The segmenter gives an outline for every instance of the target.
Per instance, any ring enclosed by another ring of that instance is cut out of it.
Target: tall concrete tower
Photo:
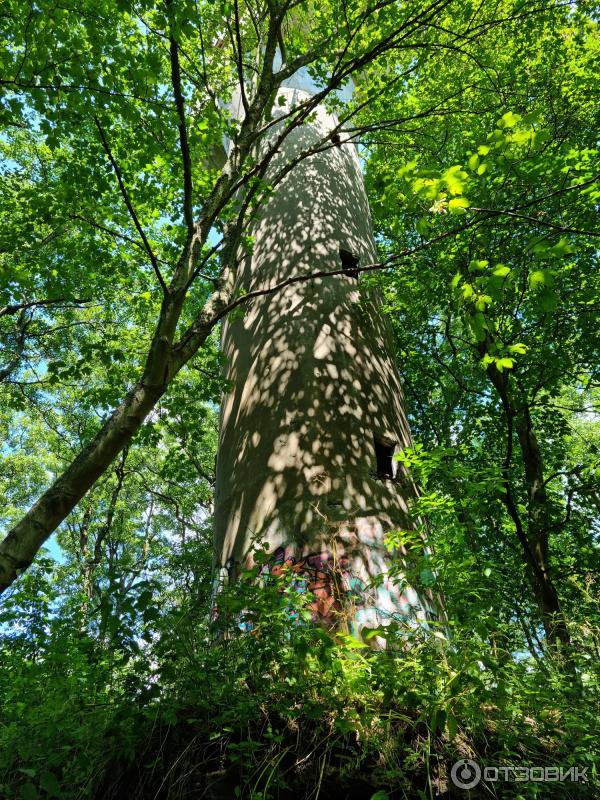
[[[375,262],[376,256],[368,204],[355,145],[330,133],[338,124],[336,117],[320,105],[310,121],[294,130],[281,147],[265,180],[308,148],[324,140],[326,149],[298,163],[278,185],[260,209],[253,225],[254,250],[242,260],[238,279],[240,290],[265,289],[292,276],[306,276],[307,280],[249,302],[244,316],[226,321],[221,338],[230,388],[222,402],[215,508],[215,547],[221,578],[233,579],[241,567],[250,565],[252,542],[268,543],[270,569],[279,570],[284,564],[301,576],[315,597],[313,612],[322,624],[335,629],[346,619],[354,632],[398,619],[425,619],[432,610],[431,601],[411,588],[399,589],[387,576],[390,556],[384,545],[385,532],[413,527],[406,504],[415,487],[391,456],[411,442],[389,331],[377,297],[364,292],[353,266]],[[308,75],[299,73],[280,89],[272,115],[279,118],[316,91]],[[314,273],[345,268],[344,275],[310,279]],[[270,142],[279,134],[283,121],[270,128]],[[383,574],[383,583],[372,587],[371,579]]]

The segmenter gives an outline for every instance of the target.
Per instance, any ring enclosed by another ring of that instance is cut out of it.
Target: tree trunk
[[[217,572],[224,583],[255,563],[252,553],[258,541],[265,544],[270,555],[264,569],[274,576],[284,571],[297,575],[315,600],[309,605],[315,622],[329,629],[356,632],[397,621],[424,621],[440,615],[431,594],[420,587],[399,588],[400,581],[390,575],[391,557],[384,540],[387,532],[413,530],[416,541],[420,540],[409,510],[416,488],[392,455],[410,445],[410,433],[389,332],[378,296],[363,289],[358,278],[361,266],[377,261],[369,208],[356,146],[324,104],[316,104],[313,117],[296,128],[278,147],[278,157],[263,179],[274,187],[252,223],[253,250],[239,255],[238,286],[244,297],[254,296],[244,319],[230,318],[223,327],[222,349],[227,360],[226,376],[231,386],[222,402],[215,503],[215,543]],[[296,75],[289,86],[284,81],[274,101],[272,126],[257,146],[259,159],[274,146],[292,108],[318,100],[309,80]],[[276,295],[263,290],[287,281]],[[315,152],[291,169],[303,151]],[[285,171],[285,177],[278,184],[271,178]]]
[[[550,513],[545,485],[542,459],[536,435],[533,426],[529,407],[525,402],[515,417],[515,426],[523,459],[528,498],[528,535],[529,545],[536,567],[534,575],[534,587],[538,604],[540,608],[547,637],[550,643],[561,642],[569,645],[570,639],[557,591],[550,573],[549,550]]]
[[[38,550],[81,500],[97,480],[130,442],[175,376],[206,339],[219,318],[219,313],[229,298],[227,290],[215,292],[207,303],[200,319],[177,346],[172,344],[183,298],[174,293],[165,297],[160,317],[142,376],[91,441],[77,456],[65,471],[36,502],[0,543],[0,595],[4,592],[24,570],[29,567]]]
[[[524,560],[528,568],[529,577],[541,616],[548,642],[553,645],[559,642],[568,645],[571,641],[559,598],[550,572],[549,551],[550,512],[545,485],[543,463],[528,404],[525,400],[517,404],[511,397],[509,372],[500,372],[492,363],[487,369],[487,375],[500,397],[507,421],[508,432],[507,451],[503,471],[506,507],[514,523],[523,552]],[[509,473],[512,451],[513,430],[516,430],[523,463],[525,485],[527,496],[528,519],[525,530],[513,496]],[[485,353],[485,344],[481,347]]]

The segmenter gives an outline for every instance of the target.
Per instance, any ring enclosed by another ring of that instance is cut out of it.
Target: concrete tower
[[[231,390],[223,397],[215,501],[215,546],[221,579],[234,579],[241,566],[248,565],[253,541],[268,542],[271,570],[286,564],[302,576],[317,599],[312,608],[321,623],[336,628],[345,616],[354,632],[397,619],[426,619],[432,603],[409,587],[401,591],[387,577],[378,588],[368,587],[373,576],[387,573],[390,556],[383,543],[385,531],[412,528],[406,504],[415,487],[391,456],[411,442],[389,331],[376,296],[366,294],[351,267],[376,261],[368,204],[355,145],[329,136],[339,121],[321,105],[314,116],[288,136],[270,168],[270,174],[323,139],[327,149],[298,163],[278,185],[260,209],[253,227],[254,250],[242,260],[238,280],[240,290],[265,289],[292,276],[307,276],[307,280],[249,302],[244,316],[228,320],[223,327],[222,343]],[[299,73],[281,88],[272,113],[276,119],[317,91],[306,74]],[[346,268],[345,275],[310,279],[312,273]],[[270,130],[270,141],[280,132],[280,122]]]

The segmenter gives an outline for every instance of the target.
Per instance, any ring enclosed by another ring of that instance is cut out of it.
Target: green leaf
[[[466,213],[466,209],[469,207],[470,203],[466,197],[457,197],[450,200],[448,204],[448,208],[450,213],[455,214],[462,214]]]
[[[496,360],[496,365],[499,371],[501,371],[505,368],[506,369],[511,369],[514,367],[515,361],[514,359],[507,357],[503,357]]]
[[[346,649],[364,649],[368,646],[365,643],[358,640],[353,636],[349,634],[339,634],[337,637]]]
[[[533,139],[535,135],[535,131],[532,129],[522,129],[514,131],[510,138],[512,142],[516,144],[523,145]]]
[[[521,119],[521,116],[510,111],[504,114],[498,122],[499,127],[508,128],[514,127]]]
[[[527,351],[527,346],[522,343],[517,343],[509,346],[508,348],[510,352],[517,354],[525,355]]]
[[[457,196],[463,192],[469,175],[464,171],[460,165],[456,165],[446,170],[442,175],[441,180],[447,187],[450,193]]]
[[[553,246],[549,249],[548,254],[549,255],[560,258],[561,257],[575,253],[575,248],[571,244],[565,237],[561,237],[559,241]]]
[[[420,217],[416,224],[416,231],[422,235],[427,235],[430,229],[429,222],[426,217]]]
[[[455,716],[451,714],[448,714],[446,722],[447,732],[448,730],[448,735],[450,739],[454,739],[457,734],[458,730],[458,722]]]
[[[20,794],[21,800],[37,800],[38,794],[36,786],[32,782],[27,782],[20,787]]]
[[[557,308],[559,301],[558,295],[551,289],[544,289],[540,294],[537,301],[539,306],[542,311],[550,313],[554,311]]]
[[[487,326],[484,314],[479,311],[470,318],[471,327],[475,336],[476,340],[480,342],[485,340],[486,336]]]
[[[529,274],[528,281],[530,286],[533,288],[544,285],[546,281],[547,270],[535,270]]]
[[[436,708],[432,714],[430,723],[431,729],[434,734],[439,731],[443,730],[446,724],[447,713],[444,709]]]
[[[57,798],[61,798],[62,796],[61,788],[55,775],[49,771],[41,772],[40,779],[40,787],[45,790],[50,797]]]

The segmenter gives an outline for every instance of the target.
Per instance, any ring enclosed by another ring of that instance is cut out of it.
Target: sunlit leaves
[[[448,209],[451,214],[462,214],[466,213],[466,209],[468,208],[470,204],[467,198],[463,197],[455,197],[450,200],[448,204]]]
[[[467,185],[468,175],[460,166],[456,165],[444,171],[441,176],[441,183],[446,187],[451,195],[459,195],[463,193]]]
[[[504,128],[513,128],[521,120],[521,116],[511,111],[507,111],[501,118],[498,122],[499,127]]]
[[[505,565],[512,557],[503,545],[515,531],[501,505],[502,487],[476,496],[473,473],[487,465],[500,465],[510,456],[510,477],[514,491],[519,494],[517,510],[525,519],[528,500],[522,488],[523,466],[516,440],[508,444],[505,413],[494,386],[510,386],[517,410],[530,403],[532,421],[548,471],[561,472],[571,457],[568,430],[577,424],[570,406],[557,400],[564,393],[590,392],[598,356],[598,329],[592,318],[600,292],[597,264],[597,165],[598,110],[590,100],[598,89],[595,61],[596,22],[552,8],[543,14],[498,27],[492,37],[473,46],[473,62],[433,57],[413,87],[409,84],[395,102],[397,116],[405,120],[414,112],[422,115],[411,128],[387,134],[388,146],[374,144],[368,179],[381,181],[397,172],[401,198],[393,205],[374,201],[377,231],[387,254],[411,245],[415,231],[434,242],[383,283],[406,375],[406,391],[414,426],[432,446],[464,444],[455,474],[447,461],[437,467],[433,489],[443,485],[459,505],[455,520],[431,504],[430,511],[443,542],[459,519],[474,554],[482,547]],[[567,531],[576,527],[586,541],[592,531],[572,505],[567,516],[568,498],[588,491],[580,484],[556,487],[551,502],[553,556],[564,565],[578,555]],[[443,113],[432,113],[427,92],[445,97]],[[590,464],[591,451],[582,460]],[[453,91],[461,101],[452,103]]]
[[[522,343],[517,343],[515,344],[511,344],[508,348],[511,353],[522,355],[525,355],[527,351],[527,346]]]

